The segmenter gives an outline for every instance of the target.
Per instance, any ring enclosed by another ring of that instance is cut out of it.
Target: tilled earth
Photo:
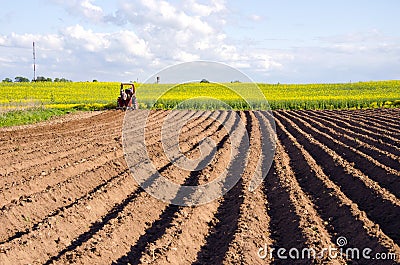
[[[265,129],[271,125],[266,112],[241,112],[221,111],[217,113],[208,112],[180,111],[176,119],[188,119],[179,137],[181,151],[188,157],[197,157],[199,142],[208,136],[217,143],[218,150],[208,166],[195,173],[183,170],[170,162],[163,152],[161,140],[161,126],[170,111],[151,111],[145,131],[147,153],[159,172],[178,184],[195,185],[207,183],[226,170],[234,170],[238,162],[231,158],[231,145],[228,128],[210,116],[216,115],[227,124],[235,124],[237,116],[244,122],[250,141],[250,148],[241,151],[249,160],[242,167],[242,177],[232,189],[221,198],[203,205],[187,207],[167,204],[149,195],[136,183],[126,163],[122,144],[123,112],[113,111],[78,115],[60,122],[47,122],[35,125],[0,130],[0,264],[256,264],[399,264],[400,258],[400,109],[380,109],[356,111],[273,111],[277,135],[268,134]],[[271,167],[261,185],[253,191],[249,188],[249,183],[259,165],[259,157],[266,157],[265,142],[276,140],[276,148]],[[339,248],[343,251],[335,257],[328,255],[296,258],[293,250],[312,249],[321,254],[325,248]],[[378,253],[398,255],[384,260],[367,260],[361,253],[368,248],[371,259]],[[359,258],[345,250],[360,249]],[[287,252],[278,254],[280,248]]]

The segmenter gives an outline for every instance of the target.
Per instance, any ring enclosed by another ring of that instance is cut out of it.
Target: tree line
[[[7,83],[16,82],[16,83],[25,82],[72,82],[72,81],[65,78],[56,78],[53,80],[52,78],[48,78],[41,76],[39,76],[35,79],[37,80],[31,80],[25,77],[19,76],[18,76],[14,78],[14,82],[10,77],[9,79],[8,77],[2,80],[3,83]]]

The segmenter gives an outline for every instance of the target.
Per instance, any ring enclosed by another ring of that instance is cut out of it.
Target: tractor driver
[[[134,93],[135,89],[134,84],[132,84],[130,90],[129,88],[129,93],[131,97],[135,94]]]
[[[122,87],[121,86],[120,95],[121,99],[124,105],[125,107],[126,105],[127,95]]]

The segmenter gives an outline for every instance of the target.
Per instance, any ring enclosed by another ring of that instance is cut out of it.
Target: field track
[[[372,249],[372,253],[397,253],[397,260],[374,260],[373,264],[398,264],[400,257],[400,108],[350,111],[275,111],[276,148],[272,166],[261,186],[251,192],[248,187],[260,157],[266,160],[266,141],[273,141],[275,136],[265,133],[270,125],[266,112],[236,112],[246,126],[250,141],[250,149],[237,151],[242,155],[251,157],[246,165],[241,161],[230,161],[230,130],[235,130],[238,120],[232,111],[204,111],[198,118],[195,111],[179,111],[175,119],[189,119],[188,123],[181,129],[180,148],[188,157],[196,157],[198,142],[209,136],[217,143],[218,151],[209,165],[202,170],[193,172],[183,170],[171,163],[163,152],[160,127],[170,111],[151,111],[145,132],[146,145],[151,160],[161,174],[177,183],[188,185],[205,184],[226,170],[237,170],[237,165],[243,165],[242,178],[224,197],[204,205],[193,207],[169,205],[150,196],[134,180],[125,161],[122,145],[122,129],[124,114],[118,111],[109,111],[79,116],[60,122],[47,122],[36,125],[0,130],[0,264],[263,264],[370,264],[365,259],[357,260],[345,255],[332,260],[327,257],[286,261],[278,258],[275,251],[272,258],[261,259],[258,255],[259,247],[295,249],[312,248],[319,252],[324,248],[335,247],[339,236],[347,239],[346,248]],[[225,127],[211,117],[224,121]],[[174,130],[174,124],[169,124],[167,130]],[[137,111],[138,119],[143,119],[141,112]]]

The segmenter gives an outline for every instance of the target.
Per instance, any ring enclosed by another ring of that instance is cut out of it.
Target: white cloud
[[[176,51],[173,58],[174,59],[177,61],[186,62],[198,60],[200,59],[199,55],[190,53],[183,51]]]
[[[70,3],[63,2],[68,10],[74,10],[74,14],[89,18],[91,13],[96,14],[97,22],[110,23],[118,27],[122,25],[130,30],[110,34],[104,33],[95,33],[78,25],[66,28],[63,32],[69,51],[73,50],[73,54],[85,52],[99,53],[99,58],[103,58],[108,63],[116,63],[120,61],[128,63],[136,62],[141,65],[145,65],[150,71],[155,71],[170,64],[198,60],[213,60],[244,67],[261,67],[265,70],[281,66],[274,59],[246,48],[235,45],[230,42],[223,30],[223,26],[226,22],[225,15],[228,11],[225,0],[211,0],[205,1],[191,0],[171,2],[163,0],[121,0],[118,10],[105,14],[102,8],[95,6],[94,1],[75,0]]]
[[[92,4],[93,0],[82,0],[84,1],[80,1],[80,5],[84,10],[85,12],[94,13],[103,13],[102,7],[96,6]]]
[[[149,60],[152,56],[149,48],[145,40],[139,38],[134,32],[127,30],[121,30],[116,32],[106,33],[96,33],[89,29],[85,30],[80,24],[72,27],[68,27],[62,34],[68,48],[71,52],[72,56],[80,57],[82,54],[88,56],[93,60],[97,62],[96,65],[100,65],[106,62],[105,69],[107,64],[107,63],[120,64],[122,66],[132,65],[133,66],[143,62],[145,60]]]
[[[49,0],[62,6],[70,14],[74,16],[74,21],[59,29],[57,34],[16,34],[0,35],[0,45],[4,47],[22,47],[2,54],[0,61],[0,69],[10,69],[19,75],[20,68],[30,72],[32,57],[32,40],[37,43],[39,70],[46,76],[55,76],[64,72],[63,76],[76,80],[94,79],[103,80],[134,80],[138,77],[142,81],[155,72],[171,64],[196,60],[204,60],[219,61],[243,70],[248,74],[261,81],[275,81],[290,80],[294,82],[313,82],[323,70],[329,72],[335,80],[342,76],[346,79],[357,69],[381,65],[385,62],[397,69],[400,64],[400,40],[388,37],[376,30],[318,38],[310,44],[299,43],[300,48],[287,48],[268,49],[263,47],[266,43],[265,39],[272,36],[254,36],[255,42],[242,41],[226,34],[225,25],[231,19],[232,11],[225,0],[119,0],[119,7],[109,11],[101,1],[87,0]],[[264,18],[258,14],[242,15],[242,19],[255,25]],[[63,18],[68,24],[69,18]]]
[[[198,16],[190,16],[182,10],[178,10],[177,8],[167,1],[145,0],[139,0],[135,1],[124,1],[120,10],[118,10],[117,14],[119,18],[116,18],[116,22],[121,20],[128,21],[134,25],[143,25],[145,26],[149,24],[156,27],[177,30],[185,30],[187,29],[195,33],[202,34],[213,34],[213,28],[205,21]],[[122,20],[121,16],[126,18]]]
[[[148,46],[147,47],[147,42],[144,40],[139,38],[134,32],[128,31],[121,31],[119,37],[120,35],[120,42],[125,49],[128,53],[136,56],[140,56],[145,58],[149,58],[151,55],[151,53]]]
[[[94,52],[98,52],[102,50],[106,49],[110,46],[110,42],[108,38],[107,39],[107,34],[101,33],[93,33],[92,30],[85,30],[80,24],[75,26],[68,27],[63,31],[62,35],[66,37],[64,38],[71,48],[74,47],[81,49],[83,48],[85,51]]]
[[[102,20],[104,16],[104,12],[102,8],[101,7],[94,4],[95,0],[50,0],[50,1],[65,7],[67,11],[71,14],[78,15],[80,15],[87,19],[94,21],[100,21]]]
[[[229,9],[227,8],[225,0],[210,0],[206,1],[190,0],[173,2],[169,2],[162,0],[126,0],[120,2],[121,6],[116,12],[114,16],[108,15],[105,20],[114,22],[118,26],[123,20],[126,26],[135,28],[136,34],[145,40],[152,55],[149,58],[154,61],[151,65],[158,66],[166,66],[170,64],[195,60],[211,60],[223,62],[234,65],[250,68],[252,67],[262,68],[262,71],[267,71],[271,69],[278,69],[283,66],[271,57],[259,52],[255,52],[242,46],[238,46],[230,42],[223,30],[223,26],[226,22],[225,16]],[[261,19],[263,18],[253,16],[252,19]]]
[[[0,35],[0,44],[4,47],[9,47],[10,51],[7,55],[2,56],[0,63],[0,67],[12,67],[13,63],[19,65],[24,65],[24,68],[14,69],[16,75],[25,74],[21,71],[26,71],[30,72],[30,68],[32,61],[32,41],[35,41],[36,47],[38,71],[39,75],[51,76],[55,76],[60,73],[65,73],[62,75],[79,80],[85,79],[85,75],[92,76],[93,80],[100,77],[96,77],[96,73],[103,72],[107,72],[110,76],[103,76],[104,80],[116,80],[115,77],[134,69],[141,65],[146,65],[146,62],[151,60],[152,55],[145,40],[138,37],[134,32],[127,30],[121,30],[113,32],[95,32],[80,25],[76,25],[60,30],[59,34],[12,34],[8,36],[4,36]]]
[[[6,35],[0,36],[0,45],[8,47],[14,47],[19,48],[32,49],[32,42],[41,43],[41,50],[47,50],[58,51],[63,49],[63,44],[62,39],[59,35],[53,34],[42,35],[38,34],[21,34],[11,33],[10,35]]]
[[[226,5],[224,0],[214,0],[208,1],[204,4],[198,3],[198,1],[192,0],[186,0],[188,1],[184,1],[184,5],[183,6],[187,11],[196,15],[203,16],[208,16],[214,13],[219,13],[226,10]]]

